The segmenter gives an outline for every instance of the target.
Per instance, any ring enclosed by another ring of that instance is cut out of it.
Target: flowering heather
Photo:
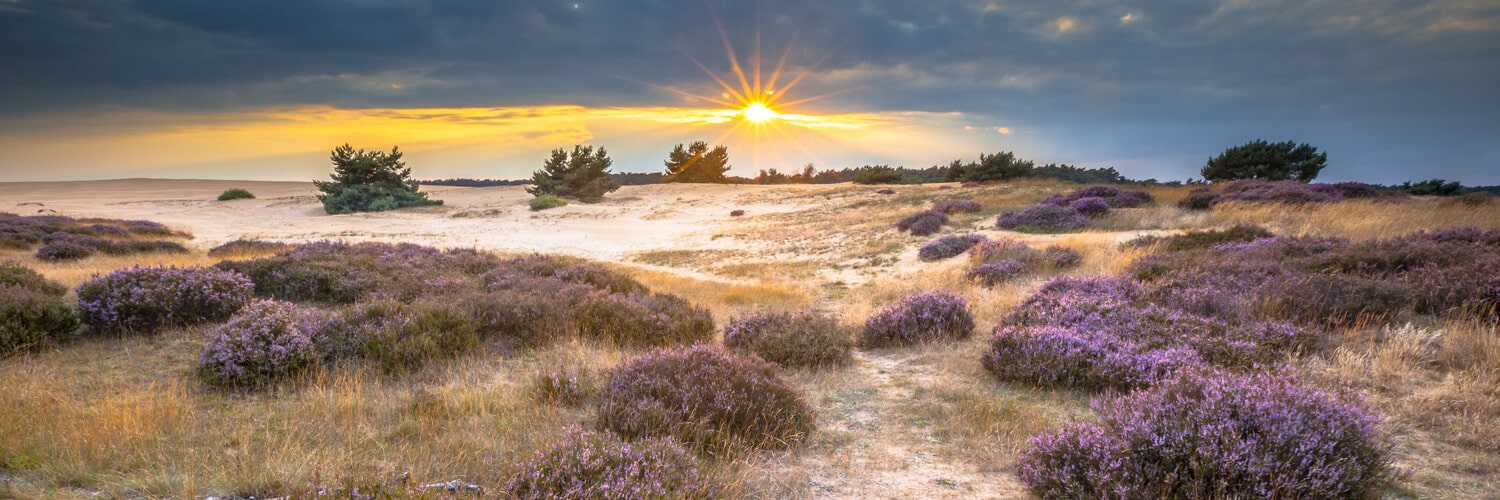
[[[907,217],[897,223],[897,227],[898,231],[910,231],[911,234],[917,236],[924,236],[933,234],[939,231],[943,225],[947,223],[949,218],[945,213],[933,210],[926,210]]]
[[[613,293],[631,294],[648,292],[648,288],[633,278],[623,273],[612,270],[603,265],[574,258],[548,255],[533,255],[504,261],[497,269],[484,277],[487,285],[495,290],[497,281],[515,278],[519,275],[544,278],[553,277],[565,282],[586,284]]]
[[[945,200],[934,203],[932,211],[948,214],[961,213],[972,213],[982,211],[982,205],[977,201],[969,199],[953,199],[951,200]]]
[[[909,345],[923,342],[965,339],[972,334],[975,324],[966,300],[956,295],[940,291],[914,293],[904,297],[897,303],[889,305],[875,313],[867,320],[861,335],[864,343],[870,346]]]
[[[1307,183],[1291,180],[1279,181],[1241,180],[1230,183],[1224,188],[1223,193],[1218,199],[1218,203],[1229,201],[1294,204],[1338,201],[1344,199],[1343,192],[1327,184]]]
[[[1271,282],[1260,292],[1268,307],[1277,316],[1311,325],[1353,326],[1369,322],[1380,322],[1397,316],[1412,304],[1414,297],[1408,288],[1396,282],[1344,274],[1305,273],[1292,278]]]
[[[1402,241],[1428,241],[1442,243],[1453,243],[1480,246],[1500,247],[1500,229],[1492,229],[1484,230],[1471,226],[1418,232],[1398,239]]]
[[[948,235],[928,242],[921,247],[918,254],[920,261],[932,261],[950,258],[961,254],[978,244],[988,240],[983,235],[972,233],[968,233],[960,235]]]
[[[1047,231],[1080,229],[1088,223],[1088,217],[1068,207],[1048,204],[1037,204],[1029,207],[1020,212],[1007,211],[997,218],[997,225],[1004,229],[1034,231]]]
[[[1024,274],[1027,270],[1027,265],[1017,260],[1006,259],[995,262],[981,264],[973,267],[967,272],[966,277],[986,288],[992,288],[1000,284],[1011,281]]]
[[[254,260],[221,262],[215,267],[242,273],[254,281],[256,294],[262,297],[297,302],[317,302],[333,304],[349,304],[373,298],[391,298],[410,301],[433,293],[428,285],[449,278],[462,278],[466,283],[468,276],[479,275],[500,264],[498,257],[468,249],[443,250],[411,244],[353,243],[322,241],[298,246],[294,251]]]
[[[1199,188],[1193,190],[1182,199],[1178,201],[1177,206],[1182,209],[1189,210],[1209,210],[1217,203],[1221,195],[1208,188]]]
[[[608,431],[599,432],[580,429],[570,429],[563,440],[540,451],[520,465],[505,485],[505,496],[520,499],[660,499],[670,498],[693,499],[719,498],[725,495],[723,485],[702,471],[696,457],[668,437],[626,441]]]
[[[70,334],[79,327],[80,322],[74,309],[64,301],[61,294],[53,294],[50,285],[30,287],[24,285],[0,282],[0,357],[45,346],[62,337]],[[0,280],[7,278],[4,274],[0,274]],[[0,273],[4,271],[5,267],[0,267]]]
[[[250,299],[254,286],[249,279],[235,272],[208,268],[138,267],[117,271],[90,279],[78,287],[79,308],[83,320],[94,332],[104,334],[137,333],[153,333],[168,327],[222,321],[240,309]]]
[[[1108,214],[1110,207],[1108,203],[1103,198],[1095,197],[1086,197],[1072,201],[1067,205],[1070,209],[1089,217],[1096,217]]]
[[[851,360],[852,343],[848,334],[833,317],[814,312],[789,312],[761,311],[733,318],[725,326],[724,345],[732,351],[755,354],[768,361],[784,366],[823,366],[848,364]]]
[[[1494,315],[1500,307],[1500,254],[1489,254],[1463,264],[1449,266],[1429,265],[1414,269],[1402,275],[1401,281],[1410,288],[1415,300],[1413,304],[1416,312],[1426,314],[1440,314],[1455,310],[1472,312],[1490,316]]]
[[[258,300],[249,303],[227,323],[218,327],[211,333],[198,361],[198,374],[208,384],[227,387],[259,385],[294,374],[319,362],[324,357],[318,346],[323,342],[318,337],[323,331],[324,315],[281,302]]]
[[[657,349],[636,356],[611,370],[608,381],[600,393],[597,413],[599,426],[631,439],[648,436],[671,436],[683,443],[701,449],[718,449],[736,444],[755,446],[779,446],[799,440],[814,428],[815,421],[813,410],[791,384],[779,376],[776,366],[755,356],[738,355],[707,344],[695,346]]]
[[[1405,475],[1391,464],[1394,444],[1360,396],[1352,391],[1329,394],[1303,384],[1287,373],[1236,374],[1217,370],[1185,370],[1151,388],[1125,395],[1097,399],[1093,405],[1099,423],[1075,423],[1033,438],[1018,462],[1018,476],[1036,495],[1045,498],[1372,498]]]
[[[1040,204],[1063,206],[1068,206],[1082,199],[1096,198],[1104,202],[1108,208],[1132,208],[1152,203],[1155,199],[1149,193],[1139,190],[1120,189],[1112,186],[1091,186],[1064,193],[1054,194],[1043,200]]]

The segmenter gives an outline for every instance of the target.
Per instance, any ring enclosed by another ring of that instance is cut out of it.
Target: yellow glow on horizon
[[[765,104],[761,102],[753,102],[742,110],[743,117],[753,123],[764,123],[777,117],[778,113],[770,108]]]

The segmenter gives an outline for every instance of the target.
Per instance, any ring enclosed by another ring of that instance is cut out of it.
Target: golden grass
[[[1299,205],[1228,203],[1217,205],[1209,212],[1208,223],[1217,226],[1227,226],[1239,224],[1254,224],[1264,226],[1278,234],[1333,236],[1359,240],[1392,238],[1424,230],[1466,226],[1485,228],[1500,228],[1500,203],[1494,202],[1473,206],[1442,199],[1419,199],[1404,203],[1395,203],[1358,200],[1330,203]]]
[[[729,317],[747,310],[760,307],[786,309],[810,308],[814,301],[814,296],[805,288],[790,283],[773,281],[731,282],[695,278],[667,272],[620,265],[622,270],[654,290],[667,291],[689,299],[710,309],[718,321],[723,322]]]

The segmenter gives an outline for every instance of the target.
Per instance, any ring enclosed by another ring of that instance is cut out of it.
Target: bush
[[[104,253],[112,255],[128,255],[144,253],[189,253],[188,249],[179,243],[168,241],[152,241],[130,240],[109,243],[101,249]]]
[[[936,291],[915,293],[904,297],[898,302],[882,309],[868,319],[862,332],[862,338],[865,344],[870,346],[907,345],[924,342],[965,339],[970,336],[975,326],[967,301],[961,297],[947,292]]]
[[[356,244],[323,241],[301,245],[289,252],[247,261],[226,261],[215,264],[218,268],[239,272],[254,281],[256,294],[261,297],[296,302],[319,302],[331,304],[347,304],[364,301],[372,297],[392,298],[407,301],[430,295],[457,291],[465,287],[479,288],[479,283],[470,283],[472,276],[482,274],[501,264],[499,257],[469,249],[438,249],[411,244],[363,243]]]
[[[603,146],[596,150],[591,146],[576,145],[570,154],[562,148],[553,150],[550,157],[544,162],[542,169],[535,172],[532,179],[534,186],[526,188],[526,192],[539,198],[544,195],[577,199],[586,202],[601,200],[605,194],[619,189],[620,184],[611,179],[609,169],[612,162]],[[540,210],[533,201],[532,210]]]
[[[1028,207],[1021,212],[1006,211],[997,218],[997,225],[1002,229],[1037,231],[1069,230],[1083,228],[1088,222],[1088,218],[1084,215],[1071,208],[1047,204],[1041,204]]]
[[[907,177],[901,170],[884,165],[869,166],[867,165],[856,170],[851,179],[852,183],[865,185],[886,184],[921,184],[919,179]]]
[[[1093,406],[1099,423],[1077,423],[1033,438],[1018,462],[1018,476],[1039,498],[1358,498],[1375,497],[1403,475],[1392,464],[1393,444],[1376,417],[1353,392],[1330,394],[1303,385],[1289,374],[1275,373],[1245,375],[1193,370],[1175,376],[1148,390],[1097,400]]]
[[[33,285],[0,283],[0,357],[43,347],[73,332],[81,324],[75,310],[64,301],[61,293],[53,293],[51,282]],[[4,271],[6,267],[0,267],[0,272]],[[0,279],[5,279],[5,275],[0,275]]]
[[[1282,180],[1292,179],[1307,183],[1315,178],[1326,165],[1327,153],[1318,153],[1317,149],[1305,143],[1299,144],[1293,141],[1270,143],[1262,139],[1224,150],[1221,154],[1208,160],[1201,172],[1203,179],[1211,181],[1238,180],[1243,179]]]
[[[851,360],[852,343],[848,335],[835,319],[815,312],[803,312],[799,313],[763,311],[732,318],[725,327],[724,345],[730,350],[758,355],[763,359],[784,366],[804,366],[817,367],[848,364]]]
[[[996,240],[988,240],[981,242],[970,249],[970,261],[974,265],[999,262],[1009,260],[1017,261],[1029,265],[1040,259],[1039,253],[1021,241],[1007,238]]]
[[[754,447],[779,446],[798,441],[814,428],[814,412],[792,386],[778,375],[775,365],[755,357],[734,354],[710,345],[653,350],[634,357],[610,371],[608,382],[600,394],[598,408],[599,426],[630,439],[652,436],[671,436],[688,445],[702,449],[722,449],[742,444]]]
[[[240,188],[232,188],[226,190],[219,195],[217,199],[219,201],[227,201],[239,199],[253,199],[257,197],[247,190]]]
[[[287,243],[256,240],[237,239],[217,246],[207,252],[208,257],[221,258],[233,258],[251,255],[272,254],[278,254],[290,251],[297,247]]]
[[[978,201],[967,199],[953,199],[940,201],[935,203],[931,210],[947,214],[960,213],[972,213],[982,211],[982,206]]]
[[[477,345],[479,340],[474,323],[455,305],[428,302],[413,304],[405,304],[392,300],[376,300],[357,305],[328,322],[320,349],[334,357],[346,357],[368,360],[390,373],[405,373],[417,371],[433,360],[454,357]]]
[[[1269,309],[1279,316],[1306,324],[1320,326],[1352,326],[1369,322],[1378,323],[1396,315],[1411,305],[1414,297],[1409,289],[1400,284],[1364,277],[1339,274],[1311,273],[1269,283],[1261,293]]]
[[[746,215],[746,211],[741,209],[731,210],[730,215],[732,217],[738,217]]]
[[[971,233],[960,235],[948,235],[931,241],[920,247],[918,255],[921,261],[932,261],[945,259],[960,255],[976,245],[987,240],[983,235]]]
[[[550,194],[541,194],[532,199],[529,203],[530,210],[537,211],[565,206],[568,204],[566,200],[558,196]]]
[[[978,283],[985,288],[992,288],[1000,284],[1013,280],[1026,272],[1028,265],[1016,260],[1006,259],[995,262],[980,264],[970,269],[967,274],[967,278]]]
[[[926,210],[907,217],[897,223],[897,227],[898,231],[910,231],[913,236],[925,236],[933,234],[940,230],[944,224],[948,222],[948,216],[944,213],[932,210]]]
[[[107,275],[94,277],[77,287],[79,307],[83,322],[95,332],[103,334],[154,333],[168,327],[223,321],[246,304],[255,288],[252,282],[240,273],[210,268],[139,267],[112,272]]]
[[[1220,195],[1207,188],[1200,188],[1192,191],[1185,197],[1178,202],[1177,206],[1182,209],[1189,210],[1209,210],[1219,199]]]
[[[613,433],[573,429],[568,431],[564,439],[540,451],[519,465],[515,473],[505,482],[505,497],[521,499],[622,499],[670,498],[693,499],[718,498],[724,495],[725,486],[701,471],[697,458],[669,437],[625,442]]]
[[[1075,250],[1069,248],[1057,246],[1049,246],[1042,251],[1042,259],[1052,267],[1056,269],[1067,269],[1076,267],[1082,263],[1083,258],[1082,254]]]
[[[227,323],[218,327],[211,333],[198,361],[198,374],[207,384],[225,387],[258,386],[293,375],[318,363],[324,356],[319,347],[327,343],[318,336],[323,334],[326,317],[319,313],[302,310],[291,304],[281,302],[257,300],[249,303]]]
[[[94,252],[96,248],[69,241],[60,241],[47,244],[38,249],[35,255],[38,259],[46,261],[57,261],[78,260],[91,256]]]
[[[65,296],[67,289],[63,284],[48,280],[43,276],[35,271],[18,263],[6,262],[0,262],[0,286],[7,286],[21,288],[59,297]]]
[[[674,295],[659,293],[614,294],[600,291],[585,295],[572,312],[582,335],[615,343],[624,346],[661,346],[691,344],[712,339],[715,331],[712,315],[707,309]]]
[[[377,151],[355,150],[346,144],[333,150],[330,157],[335,167],[330,181],[314,181],[315,186],[323,193],[316,196],[328,214],[344,214],[359,211],[381,211],[414,206],[441,205],[443,201],[427,199],[427,193],[421,193],[417,182],[410,179],[410,170],[401,159],[402,153],[395,147],[388,153]]]
[[[1069,206],[1081,200],[1092,198],[1097,198],[1105,204],[1105,208],[1133,208],[1154,202],[1154,197],[1145,191],[1122,189],[1110,186],[1091,186],[1064,193],[1054,194],[1043,200],[1040,204],[1048,205]],[[1093,201],[1086,203],[1091,206],[1097,206]]]
[[[1096,197],[1087,197],[1072,201],[1068,204],[1068,208],[1089,217],[1096,217],[1108,214],[1110,207],[1108,203],[1102,198]]]

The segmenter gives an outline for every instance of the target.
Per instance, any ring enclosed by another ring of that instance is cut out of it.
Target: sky
[[[399,145],[415,178],[523,178],[538,169],[550,150],[584,144],[607,148],[617,171],[659,172],[672,145],[700,140],[729,146],[733,174],[884,164],[920,168],[1007,150],[1033,162],[1116,168],[1128,178],[1178,180],[1196,177],[1209,156],[1257,139],[1308,142],[1329,155],[1320,180],[1384,183],[1441,178],[1473,185],[1500,184],[1500,2],[1489,0],[1181,0],[1020,2],[995,0],[473,0],[0,0],[0,182],[144,177],[279,180],[327,178],[330,150],[341,144],[384,151]],[[762,122],[747,120],[742,108],[759,100],[781,115]]]

